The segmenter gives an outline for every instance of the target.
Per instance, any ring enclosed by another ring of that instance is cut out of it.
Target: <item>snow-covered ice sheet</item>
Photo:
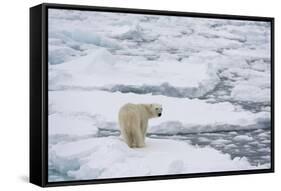
[[[86,55],[59,65],[51,65],[50,69],[60,73],[65,73],[72,77],[71,83],[69,80],[61,81],[51,81],[51,87],[58,88],[61,86],[66,87],[94,87],[111,86],[116,84],[129,85],[136,85],[140,86],[145,84],[150,85],[160,85],[167,82],[177,87],[197,87],[201,81],[214,80],[215,76],[211,76],[211,65],[200,63],[189,63],[188,67],[180,62],[174,61],[167,61],[157,62],[151,61],[148,63],[147,61],[137,60],[129,62],[125,62],[119,61],[119,58],[103,48],[98,48],[90,52]]]
[[[55,113],[49,116],[49,129],[48,127],[49,140],[50,144],[58,143],[58,142],[62,141],[66,141],[77,140],[86,138],[94,136],[97,134],[98,130],[95,126],[97,122],[96,117],[87,115],[85,113],[81,113],[67,114],[67,112],[63,113]]]
[[[268,128],[270,117],[270,112],[263,112],[253,113],[249,111],[239,109],[237,110],[234,105],[228,102],[223,102],[215,104],[209,103],[203,100],[183,98],[176,98],[157,95],[139,95],[131,93],[125,94],[118,92],[114,93],[96,90],[87,91],[75,90],[70,90],[66,91],[49,91],[49,101],[52,106],[52,113],[49,118],[51,122],[49,128],[51,129],[61,128],[65,128],[65,133],[70,133],[72,132],[66,129],[71,128],[67,123],[61,124],[56,121],[52,122],[54,120],[58,120],[53,115],[62,113],[69,116],[83,116],[90,119],[85,127],[76,126],[76,130],[81,132],[88,129],[87,126],[91,125],[93,130],[98,128],[111,129],[117,129],[118,112],[122,105],[129,103],[161,103],[163,108],[163,113],[161,117],[150,120],[150,125],[149,132],[167,134],[171,134],[197,132],[208,132],[224,130],[254,129],[261,128]],[[53,130],[57,133],[61,133],[57,130]],[[82,121],[87,123],[87,119]],[[75,122],[71,125],[74,126]]]
[[[250,165],[246,158],[238,158],[231,159],[230,155],[222,153],[212,148],[198,148],[190,145],[184,142],[171,140],[159,139],[147,139],[145,148],[137,149],[130,149],[119,137],[108,137],[106,138],[91,138],[79,141],[68,143],[61,143],[50,147],[49,161],[50,165],[54,166],[58,171],[76,180],[110,178],[146,176],[173,174],[194,173],[244,170],[269,168],[269,164],[254,166]]]
[[[245,21],[180,17],[173,17],[148,15],[78,11],[55,10],[49,9],[49,67],[50,79],[49,83],[50,89],[77,88],[102,88],[114,91],[128,91],[129,88],[139,92],[148,92],[177,97],[187,97],[194,98],[201,97],[218,100],[229,100],[237,102],[258,102],[268,106],[270,102],[270,25],[266,22]],[[169,85],[167,89],[165,83]]]

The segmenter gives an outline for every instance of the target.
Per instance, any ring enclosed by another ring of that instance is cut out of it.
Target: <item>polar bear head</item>
[[[162,105],[158,104],[150,104],[150,110],[152,114],[152,117],[160,117],[162,114]]]

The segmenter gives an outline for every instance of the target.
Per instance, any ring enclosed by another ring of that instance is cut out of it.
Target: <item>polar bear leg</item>
[[[137,114],[133,113],[126,113],[125,118],[124,118],[121,116],[119,121],[121,129],[121,134],[124,140],[130,148],[140,147],[138,146],[143,144],[140,144],[142,140],[141,139],[141,135],[142,133],[140,127],[140,118]],[[127,120],[124,120],[125,119]]]
[[[143,144],[145,141],[145,139],[147,131],[148,124],[148,120],[144,120],[143,122],[142,120],[141,127],[142,134]]]
[[[130,148],[134,148],[136,147],[136,143],[133,132],[129,130],[125,130],[124,134],[123,132],[123,137],[125,141]]]
[[[133,141],[131,133],[129,130],[128,125],[130,124],[125,125],[127,124],[122,120],[120,118],[119,123],[119,124],[121,128],[121,135],[123,139],[126,143],[128,146],[132,148],[133,146]]]
[[[129,132],[124,131],[123,133],[122,131],[122,136],[124,140],[127,144],[129,147],[133,148],[134,147],[133,142],[133,141],[132,137]]]
[[[137,130],[136,128],[133,135],[135,146],[136,147],[140,148],[145,146],[144,141],[144,136],[142,131],[141,128],[137,128]]]

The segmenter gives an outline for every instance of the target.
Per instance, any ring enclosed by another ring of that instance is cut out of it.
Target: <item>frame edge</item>
[[[151,10],[128,8],[102,7],[95,6],[79,5],[56,4],[48,3],[44,3],[37,6],[30,8],[30,10],[37,9],[40,7],[40,16],[36,15],[35,17],[40,17],[41,24],[39,25],[41,32],[40,31],[41,38],[37,42],[32,44],[31,39],[36,38],[31,35],[32,28],[31,19],[30,17],[30,54],[34,53],[40,55],[40,77],[36,76],[39,74],[33,74],[30,69],[30,95],[32,95],[31,80],[32,76],[38,80],[41,84],[40,93],[41,91],[40,108],[40,140],[35,142],[40,144],[40,151],[41,155],[40,166],[41,171],[35,173],[40,173],[40,182],[31,181],[34,180],[30,173],[30,182],[42,187],[65,186],[79,185],[94,184],[115,183],[138,181],[165,180],[166,179],[191,178],[220,176],[252,174],[267,173],[271,173],[275,172],[274,167],[274,17],[261,17],[251,16],[229,15],[204,13],[181,12],[161,10]],[[153,176],[122,178],[118,179],[118,178],[102,180],[90,180],[82,181],[84,180],[74,181],[48,182],[48,178],[47,174],[48,168],[46,169],[48,163],[45,149],[48,148],[47,141],[46,127],[47,121],[44,116],[47,114],[43,111],[48,111],[48,104],[44,106],[46,99],[45,95],[48,87],[44,85],[46,84],[48,71],[45,71],[47,63],[46,45],[47,41],[46,20],[48,8],[60,8],[85,10],[96,9],[100,11],[117,12],[126,12],[136,14],[147,14],[168,15],[166,14],[181,16],[187,16],[187,14],[192,17],[201,17],[205,18],[207,17],[221,19],[219,18],[242,20],[253,20],[269,22],[271,23],[271,65],[271,77],[272,93],[271,98],[272,108],[271,112],[272,126],[272,135],[271,168],[258,170],[249,170],[242,172],[241,171],[235,172],[231,171],[223,172],[201,173],[198,174],[165,176]],[[32,114],[35,115],[31,110],[32,100],[30,96],[30,116],[32,119]],[[35,64],[32,60],[32,56],[30,56],[30,67]],[[35,126],[30,124],[30,131],[34,131]],[[30,163],[30,172],[32,171],[31,168],[32,165]],[[30,134],[30,143],[32,138]],[[30,144],[30,153],[32,146]],[[32,157],[30,156],[30,162]]]
[[[42,34],[43,30],[42,25],[42,4],[35,6],[30,8],[29,12],[30,32],[29,30],[30,40],[29,44],[30,46],[30,53],[29,57],[30,61],[30,83],[30,94],[29,98],[30,104],[30,114],[29,145],[29,157],[30,155],[29,164],[29,182],[42,187],[44,178],[43,171],[44,171],[42,163],[42,154],[44,151],[42,143],[43,138],[42,131],[43,133],[42,118],[42,85],[41,80],[42,82]]]

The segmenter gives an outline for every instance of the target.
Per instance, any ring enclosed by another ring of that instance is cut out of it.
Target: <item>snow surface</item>
[[[171,174],[194,173],[205,172],[239,170],[245,170],[261,168],[268,168],[268,165],[255,166],[251,166],[246,158],[234,158],[232,161],[230,155],[221,153],[213,148],[198,148],[190,145],[184,142],[171,140],[159,139],[147,139],[146,148],[136,149],[130,149],[119,137],[108,137],[106,138],[92,138],[74,142],[66,143],[61,143],[50,147],[49,163],[55,167],[59,171],[78,180],[89,179],[112,178],[156,175]]]
[[[118,92],[114,93],[96,90],[89,91],[73,90],[66,91],[49,91],[49,103],[57,103],[52,108],[57,114],[57,116],[63,113],[69,116],[85,116],[85,120],[83,122],[94,130],[98,128],[105,129],[119,129],[117,123],[118,111],[121,106],[127,103],[161,103],[163,108],[163,115],[159,118],[150,120],[150,127],[148,132],[155,133],[172,134],[198,132],[209,132],[225,130],[230,130],[266,128],[270,120],[270,116],[268,112],[263,112],[253,113],[249,111],[236,111],[234,106],[228,102],[222,102],[215,104],[208,103],[203,100],[185,98],[181,99],[164,96],[140,95],[131,93],[125,94]],[[61,125],[56,121],[58,117],[51,117],[55,114],[49,116],[51,122],[50,129],[54,128],[58,125],[61,128],[66,128],[60,132],[67,134],[72,132],[67,128],[69,128],[66,121],[65,125]],[[65,118],[60,117],[60,120],[68,120],[66,116]],[[78,131],[83,131],[82,128],[77,127]],[[53,130],[57,133],[60,133],[59,130]],[[91,119],[86,120],[87,117]]]
[[[269,134],[261,130],[270,128],[270,25],[266,22],[245,21],[163,16],[49,9],[48,29],[49,109],[49,181],[55,181],[156,175],[269,168],[271,163],[252,165],[245,156],[233,157],[218,150],[223,147],[233,149],[231,153],[239,151],[239,144],[250,144],[263,154],[260,158],[269,159],[269,151],[266,145],[270,143]],[[117,116],[119,108],[127,102],[136,103],[160,103],[163,107],[163,115],[159,118],[150,120],[148,132],[153,138],[147,138],[146,147],[141,149],[130,149],[116,136],[104,136],[100,131],[106,131],[118,134]],[[208,138],[200,136],[199,141],[210,145],[203,148],[192,146],[189,140],[182,141],[182,135],[189,133],[207,133],[212,135]],[[261,141],[255,142],[251,136],[238,134],[238,130],[254,131],[260,134]],[[230,132],[232,138],[223,137],[220,132]],[[213,135],[216,139],[210,139]]]
[[[224,79],[226,88],[218,93],[217,98],[235,101],[261,102],[270,103],[270,35],[269,24],[265,22],[242,21],[180,17],[171,17],[133,14],[129,15],[120,13],[116,14],[100,12],[49,10],[49,42],[50,46],[49,59],[50,75],[55,79],[60,78],[60,80],[50,80],[50,89],[77,88],[101,88],[113,91],[127,91],[131,89],[139,91],[178,97],[178,96],[194,98],[208,95],[214,91],[218,91],[218,87]],[[62,75],[66,77],[57,77]]]
[[[252,141],[253,139],[253,138],[246,135],[241,135],[234,137],[234,140],[242,142]]]

